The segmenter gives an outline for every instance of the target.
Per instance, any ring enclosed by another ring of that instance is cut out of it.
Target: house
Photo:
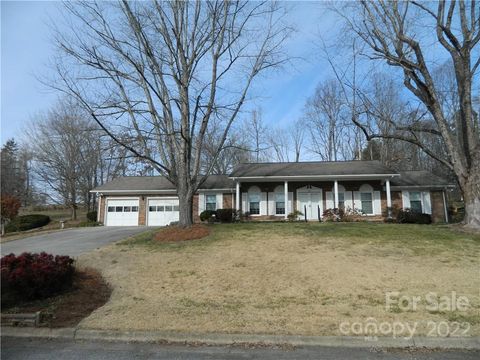
[[[448,222],[447,209],[446,190],[454,186],[449,182],[426,171],[412,171],[396,172],[377,161],[357,161],[322,162],[246,163],[238,165],[230,175],[211,175],[201,186],[194,198],[193,208],[195,221],[199,221],[199,214],[205,210],[215,210],[221,208],[233,208],[249,213],[253,220],[285,220],[288,214],[296,210],[303,213],[302,219],[317,221],[322,218],[323,210],[333,208],[356,209],[368,220],[381,220],[392,215],[399,209],[408,209],[431,214],[433,222]],[[108,226],[134,226],[139,225],[162,226],[178,220],[179,214],[178,199],[175,188],[167,179],[162,176],[120,177],[90,191],[99,195],[98,221]]]

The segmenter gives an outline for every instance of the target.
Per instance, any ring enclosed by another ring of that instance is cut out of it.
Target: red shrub
[[[0,201],[0,208],[1,218],[2,222],[13,220],[18,214],[21,204],[19,199],[13,196],[2,194]]]
[[[2,305],[6,302],[13,300],[19,301],[39,299],[48,297],[68,288],[72,286],[73,276],[75,269],[73,265],[74,260],[67,256],[55,256],[43,252],[39,254],[24,253],[18,256],[11,254],[1,258],[1,275]]]

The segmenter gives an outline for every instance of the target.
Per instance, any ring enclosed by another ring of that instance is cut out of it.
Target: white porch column
[[[391,181],[387,179],[386,182],[386,188],[387,206],[387,214],[388,218],[391,218],[392,214],[391,207],[392,209],[391,199],[390,182]]]
[[[235,202],[236,210],[239,211],[240,211],[240,196],[241,198],[240,191],[240,183],[238,180],[236,183],[236,193]]]
[[[334,208],[337,209],[338,209],[339,204],[338,189],[338,182],[336,179],[334,182]]]
[[[284,184],[284,195],[285,213],[284,218],[287,219],[288,219],[288,181],[285,181]]]

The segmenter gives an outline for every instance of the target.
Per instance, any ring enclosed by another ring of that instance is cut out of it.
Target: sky
[[[27,123],[37,114],[50,108],[58,95],[40,82],[38,76],[49,78],[50,72],[48,64],[54,53],[49,22],[62,23],[61,2],[32,1],[1,1],[1,139],[2,145],[9,138],[21,139]],[[326,76],[328,66],[322,65],[318,52],[318,35],[333,26],[332,20],[324,15],[322,5],[317,2],[304,2],[302,3],[288,3],[290,9],[287,20],[295,26],[296,30],[286,44],[286,50],[294,59],[293,65],[263,77],[255,84],[255,93],[263,95],[253,98],[254,105],[262,107],[263,118],[267,124],[275,124],[281,126],[300,117],[307,97],[311,95],[319,81]]]

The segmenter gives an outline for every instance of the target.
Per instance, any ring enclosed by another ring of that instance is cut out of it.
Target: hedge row
[[[29,215],[19,216],[10,222],[5,226],[5,232],[10,232],[23,231],[32,229],[40,227],[46,225],[50,222],[50,217],[46,215],[36,214]]]

